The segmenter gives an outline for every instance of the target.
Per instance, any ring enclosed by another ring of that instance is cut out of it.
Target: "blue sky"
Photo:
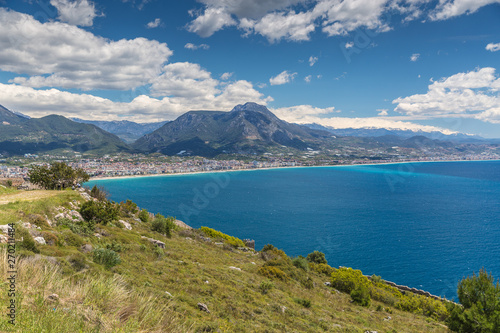
[[[171,120],[190,110],[231,110],[235,105],[250,101],[265,104],[283,120],[300,123],[316,123],[337,128],[380,127],[478,134],[487,137],[500,137],[500,0],[197,0],[168,1],[152,0],[30,0],[18,1],[0,0],[0,105],[36,117],[54,113],[70,117],[105,120],[125,119],[140,122]]]

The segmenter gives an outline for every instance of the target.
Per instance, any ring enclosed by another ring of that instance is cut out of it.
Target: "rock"
[[[245,246],[254,250],[255,250],[255,240],[245,239],[243,241],[245,244]]]
[[[94,236],[98,238],[99,238],[103,237],[98,233],[94,233]]]
[[[56,221],[60,219],[65,218],[66,213],[65,215],[65,213],[60,213],[56,215],[55,216],[54,218]]]
[[[286,308],[288,307],[284,306],[279,307],[281,308],[282,313],[286,313],[284,312],[288,309]]]
[[[193,228],[182,221],[176,219],[174,222],[174,224],[175,224],[182,229],[186,229],[189,230],[193,229]]]
[[[209,281],[207,280],[204,281],[206,282],[204,283],[209,284]]]
[[[202,311],[206,311],[204,312],[210,313],[209,309],[208,309],[207,305],[206,305],[202,303],[199,303],[197,304],[198,308]]]
[[[324,282],[324,285],[328,287],[332,286],[331,285],[331,282]]]
[[[73,210],[69,212],[69,214],[74,221],[76,219],[80,221],[84,221],[83,217],[81,215],[78,211]]]
[[[141,236],[141,238],[146,239],[157,246],[164,249],[165,247],[165,243],[158,240],[157,240],[143,236]]]
[[[384,321],[390,321],[392,319],[391,316],[387,316],[389,317],[384,318]]]
[[[217,242],[213,243],[218,246],[223,246],[223,243]]]
[[[54,302],[59,300],[59,298],[58,294],[54,294],[56,293],[49,295],[47,298],[48,301],[50,301]]]
[[[126,228],[124,229],[131,230],[132,230],[131,224],[125,221],[121,220],[119,220],[119,224],[120,223]]]
[[[44,245],[46,245],[46,242],[44,238],[40,236],[39,237],[35,237],[34,240],[38,243]]]
[[[172,294],[167,291],[165,291],[166,295],[170,297],[171,298],[173,298]]]
[[[379,333],[376,331],[368,331],[368,330],[363,333]]]
[[[85,244],[81,246],[81,251],[84,253],[88,253],[92,251],[93,249],[92,245],[90,244]]]
[[[29,222],[26,222],[22,223],[22,226],[27,229],[33,228],[32,227],[32,226]]]
[[[6,224],[4,225],[0,225],[0,231],[5,234],[8,234],[8,230],[11,228]]]
[[[229,269],[240,271],[241,271],[241,268],[236,267],[232,266],[230,266]]]
[[[2,234],[1,236],[0,234],[0,243],[4,244],[8,243],[8,237]]]

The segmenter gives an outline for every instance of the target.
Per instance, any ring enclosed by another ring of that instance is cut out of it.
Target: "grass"
[[[103,237],[81,236],[83,243],[92,245],[94,249],[110,247],[120,252],[121,263],[109,269],[92,261],[92,252],[82,253],[79,247],[67,245],[38,245],[42,255],[35,256],[28,253],[17,263],[18,277],[17,285],[19,302],[17,324],[13,327],[4,320],[0,320],[0,331],[11,332],[361,332],[368,330],[383,332],[448,332],[443,323],[431,318],[402,311],[376,301],[366,308],[352,303],[349,295],[325,286],[328,276],[314,270],[306,271],[291,264],[287,267],[287,274],[309,279],[309,288],[294,278],[283,280],[269,278],[259,273],[259,269],[270,263],[259,253],[239,251],[231,246],[221,246],[204,240],[205,234],[198,230],[176,230],[170,239],[150,230],[152,224],[137,222],[130,217],[131,231],[115,226],[97,226]],[[76,192],[64,191],[50,197],[31,202],[20,201],[0,206],[0,221],[22,221],[29,212],[53,217],[56,205],[69,207],[68,201],[82,201]],[[0,249],[2,281],[6,281],[5,247]],[[151,237],[165,243],[167,248],[160,250],[141,236]],[[62,238],[60,229],[45,226],[41,229],[51,230],[58,238]],[[46,297],[54,292],[59,295],[59,302],[49,302]],[[0,292],[0,304],[7,305],[7,292]],[[207,304],[210,314],[199,310],[198,303]],[[272,285],[263,292],[262,285]],[[236,266],[242,270],[229,269]]]

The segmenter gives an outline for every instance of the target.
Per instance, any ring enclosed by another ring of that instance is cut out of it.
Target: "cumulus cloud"
[[[226,85],[215,94],[211,96],[197,96],[182,90],[184,97],[171,97],[155,98],[142,94],[136,96],[129,102],[118,102],[88,94],[77,94],[55,89],[37,89],[11,84],[0,84],[0,99],[3,105],[9,109],[22,112],[33,117],[40,117],[52,114],[58,114],[68,117],[77,117],[85,119],[104,120],[117,120],[117,115],[121,115],[119,119],[127,119],[132,121],[143,122],[166,120],[172,120],[184,113],[191,110],[231,110],[235,105],[250,101],[262,104],[272,101],[272,97],[266,97],[261,93],[254,89],[252,84],[247,81],[236,81]],[[200,85],[192,89],[200,89]],[[130,96],[124,95],[124,100]],[[190,98],[185,96],[195,96]]]
[[[229,72],[225,72],[227,73],[223,73],[220,77],[222,81],[223,80],[225,81],[229,79],[233,74],[231,71],[231,73]]]
[[[318,61],[318,57],[316,57],[310,56],[309,60],[309,64],[311,67],[315,65],[314,64]]]
[[[99,89],[109,89],[126,90],[138,87],[148,83],[151,79],[159,75],[164,64],[173,53],[166,44],[143,38],[113,41],[97,36],[75,26],[57,22],[50,22],[42,23],[36,20],[32,16],[0,8],[0,30],[5,37],[0,39],[0,70],[21,74],[32,75],[28,77],[16,77],[12,82],[31,87],[51,87],[74,88],[86,90]]]
[[[406,115],[425,118],[446,117],[466,117],[480,119],[484,121],[495,123],[500,123],[500,78],[497,77],[495,68],[486,67],[488,68],[479,68],[473,71],[465,73],[459,73],[432,83],[428,87],[428,92],[424,94],[419,94],[395,99],[392,103],[397,104],[395,111],[399,112]]]
[[[500,3],[500,0],[441,0],[434,10],[430,13],[429,18],[432,20],[444,20],[465,14],[471,14],[476,12],[481,7],[496,3]]]
[[[376,111],[378,112],[378,116],[388,116],[388,109],[377,109]]]
[[[486,46],[486,50],[493,52],[500,51],[500,43],[490,43]]]
[[[162,23],[160,18],[156,18],[156,19],[152,21],[147,24],[147,28],[149,28],[150,29],[159,27]]]
[[[309,75],[305,77],[304,80],[305,82],[310,83],[312,79],[312,75]]]
[[[315,30],[319,28],[329,36],[346,35],[360,28],[382,32],[391,30],[388,17],[395,12],[403,16],[403,21],[410,21],[425,15],[432,20],[442,20],[461,15],[475,12],[480,8],[489,4],[500,2],[500,0],[442,0],[438,2],[427,0],[199,0],[205,7],[191,13],[195,18],[188,26],[188,30],[196,33],[203,37],[207,37],[228,26],[235,26],[245,31],[244,37],[253,34],[260,34],[273,43],[283,39],[294,41],[307,41]],[[350,44],[345,44],[348,49]]]
[[[354,46],[354,42],[346,42],[345,47],[347,49],[349,49],[353,47]]]
[[[286,70],[276,76],[269,79],[271,85],[282,85],[291,82],[297,74],[298,73],[291,73]]]
[[[209,45],[205,44],[196,45],[192,43],[188,43],[183,46],[187,49],[193,50],[204,49],[202,50],[207,50],[211,47]]]
[[[58,18],[60,21],[68,23],[72,25],[85,26],[92,26],[94,18],[99,15],[96,12],[94,3],[90,2],[87,0],[51,0],[50,4],[56,8],[59,14]]]
[[[411,55],[410,60],[410,61],[415,62],[419,59],[420,55],[419,53],[415,53]]]
[[[432,126],[421,125],[409,122],[391,120],[386,118],[368,117],[370,118],[358,118],[336,117],[331,115],[337,111],[333,107],[323,108],[314,107],[310,105],[300,105],[298,106],[270,109],[274,113],[280,118],[289,122],[303,124],[310,124],[314,123],[330,127],[336,129],[353,128],[357,129],[366,128],[380,128],[417,131],[420,130],[428,132],[435,131],[440,131],[446,134],[450,134],[457,133],[446,129]]]

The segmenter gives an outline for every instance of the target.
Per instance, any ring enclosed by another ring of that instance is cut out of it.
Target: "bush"
[[[309,267],[308,262],[303,256],[299,256],[297,257],[292,259],[292,262],[295,267],[302,269],[305,271],[309,271]]]
[[[277,279],[285,281],[288,280],[288,276],[279,268],[272,266],[264,266],[259,268],[258,273],[264,276],[265,277],[272,279]]]
[[[370,295],[370,291],[367,286],[360,285],[351,291],[350,295],[353,301],[359,305],[368,307],[370,305],[371,301]]]
[[[73,267],[76,271],[80,271],[88,267],[86,264],[86,258],[83,254],[79,253],[75,253],[68,258],[68,261]]]
[[[223,240],[234,247],[245,247],[245,243],[241,240],[235,237],[231,236],[228,235],[216,230],[206,227],[202,227],[199,229],[209,237],[221,239]]]
[[[271,244],[266,244],[268,245],[265,245],[261,251],[262,252],[266,252],[272,250],[276,250],[277,248]]]
[[[320,263],[321,264],[313,263],[309,263],[309,265],[310,269],[320,274],[323,274],[330,277],[334,270],[332,267],[326,264]]]
[[[37,247],[37,245],[35,241],[27,229],[21,227],[17,227],[17,231],[16,232],[19,236],[23,238],[23,240],[20,244],[21,249],[22,249],[33,252],[34,253],[40,253],[40,251]]]
[[[56,235],[50,232],[44,231],[42,231],[41,234],[42,236],[45,240],[47,244],[53,246],[58,244],[59,242],[59,241]]]
[[[80,213],[85,220],[89,223],[89,228],[93,229],[95,225],[99,223],[105,225],[110,222],[114,221],[118,219],[118,210],[115,204],[109,201],[97,201],[89,200],[83,204],[80,210]]]
[[[149,222],[149,212],[146,210],[144,209],[139,212],[138,217],[141,221],[145,223],[148,222]]]
[[[151,229],[162,234],[168,236],[166,237],[171,237],[172,233],[172,231],[175,227],[175,222],[174,224],[175,219],[172,217],[165,218],[162,214],[157,214],[154,219],[152,225]]]
[[[137,204],[136,204],[130,200],[126,200],[126,202],[120,202],[119,207],[121,214],[126,217],[130,217],[138,211]]]
[[[83,239],[78,235],[74,233],[69,230],[63,230],[61,233],[61,237],[68,246],[74,246],[78,248],[80,248],[83,244]]]
[[[459,300],[463,307],[457,306],[450,306],[450,315],[447,321],[449,328],[454,331],[461,332],[476,332],[487,333],[500,332],[500,285],[498,281],[495,283],[493,276],[487,273],[483,267],[477,276],[475,272],[472,277],[468,277],[459,282],[457,291]]]
[[[369,289],[371,284],[367,277],[364,276],[360,270],[356,270],[349,268],[342,267],[332,272],[332,286],[340,291],[344,292],[349,293],[358,287],[363,286]]]
[[[101,264],[106,268],[108,269],[117,265],[120,264],[121,260],[119,254],[112,250],[100,248],[93,250],[93,261],[96,263]]]
[[[327,264],[327,260],[325,258],[325,254],[321,252],[317,251],[315,251],[307,255],[307,261],[318,264]]]
[[[294,301],[299,304],[306,308],[310,308],[311,306],[312,305],[310,300],[299,298],[295,298]]]
[[[111,244],[106,244],[106,249],[112,250],[116,252],[121,252],[122,250],[122,245],[117,242],[114,239]]]
[[[73,233],[81,235],[86,235],[90,234],[94,231],[95,227],[94,223],[89,223],[84,221],[74,220],[67,218],[62,218],[57,221],[57,226],[70,229]]]
[[[274,284],[269,280],[266,280],[262,281],[259,287],[260,290],[262,294],[266,294],[271,290],[274,288]]]
[[[106,190],[102,187],[98,187],[97,185],[94,185],[90,191],[90,196],[100,201],[106,201],[108,196],[108,194]]]

